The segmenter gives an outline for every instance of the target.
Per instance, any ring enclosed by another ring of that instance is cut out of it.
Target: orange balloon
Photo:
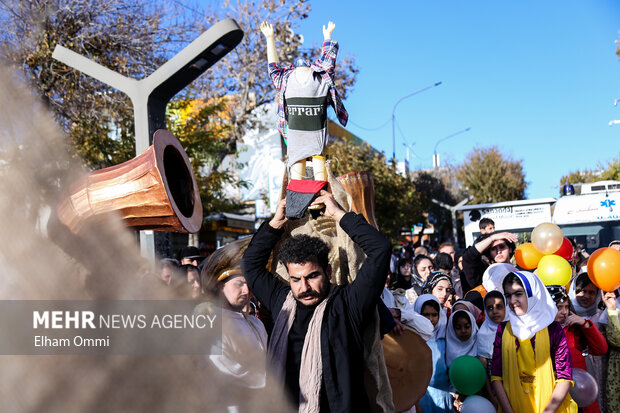
[[[587,272],[592,282],[603,291],[612,292],[620,287],[620,252],[612,248],[607,247],[596,250],[589,258],[587,265]]]
[[[530,270],[536,268],[540,260],[544,255],[531,243],[524,243],[517,247],[514,255],[516,262],[518,266],[524,269]]]

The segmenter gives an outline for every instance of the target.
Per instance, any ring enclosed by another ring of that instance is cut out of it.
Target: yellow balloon
[[[550,223],[542,223],[535,227],[531,234],[532,243],[538,251],[546,255],[555,253],[561,246],[564,238],[562,230],[557,225]]]
[[[572,273],[571,267],[567,260],[559,256],[551,254],[552,255],[546,255],[541,258],[538,264],[537,273],[538,277],[542,280],[545,285],[564,285],[569,284]]]

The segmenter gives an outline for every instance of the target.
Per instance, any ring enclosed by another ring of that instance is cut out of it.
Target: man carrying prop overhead
[[[279,202],[274,219],[262,225],[254,236],[243,258],[242,268],[251,290],[276,320],[269,346],[269,355],[273,369],[280,380],[284,382],[290,398],[303,411],[370,412],[368,396],[364,386],[364,353],[362,331],[374,312],[385,282],[389,266],[391,246],[385,237],[365,221],[362,215],[344,211],[329,192],[322,190],[312,204],[325,204],[325,215],[334,219],[349,236],[363,249],[366,257],[354,281],[346,286],[334,286],[329,283],[332,270],[328,258],[329,249],[320,239],[306,235],[295,236],[287,239],[279,249],[278,258],[286,268],[290,279],[290,285],[286,285],[266,269],[270,254],[284,233],[286,199]]]

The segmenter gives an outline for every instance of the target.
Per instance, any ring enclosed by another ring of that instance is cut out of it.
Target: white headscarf
[[[464,305],[467,309],[474,317],[475,320],[477,320],[481,317],[482,313],[482,311],[476,305],[471,302],[464,299],[459,299],[461,300],[457,300],[452,306],[453,310],[456,305],[460,304]]]
[[[446,363],[448,368],[454,360],[460,356],[467,355],[476,356],[476,339],[478,328],[474,316],[469,311],[463,310],[457,310],[451,314],[448,323],[446,341]],[[468,315],[472,327],[472,331],[471,335],[467,341],[461,341],[457,336],[453,326],[453,319],[455,314],[462,312]]]
[[[503,289],[502,284],[504,277],[510,272],[519,271],[514,265],[506,263],[494,263],[489,266],[485,271],[482,278],[482,284],[484,288],[488,291],[497,290],[503,293]]]
[[[576,280],[582,274],[579,274],[571,283],[568,293],[569,298],[575,310],[575,313],[583,318],[591,320],[596,324],[602,311],[598,307],[602,300],[602,297],[599,290],[598,297],[592,305],[588,307],[584,307],[580,305],[576,297]]]
[[[439,318],[438,322],[436,326],[434,326],[432,340],[443,339],[446,337],[446,333],[447,317],[445,309],[442,308],[438,299],[438,298],[431,294],[425,294],[418,296],[414,304],[414,311],[420,315],[422,308],[426,302],[431,301],[435,301],[439,306]]]
[[[523,340],[531,338],[539,331],[550,325],[554,320],[557,313],[557,308],[555,303],[551,297],[544,284],[535,274],[525,271],[514,272],[518,276],[522,283],[527,297],[528,305],[527,311],[524,315],[518,316],[512,311],[507,302],[507,308],[508,319],[511,325],[513,333],[520,339]]]
[[[489,316],[485,304],[485,320],[477,334],[477,355],[488,359],[492,359],[493,347],[498,327],[498,323],[493,322]],[[506,302],[502,292],[499,291],[505,306]],[[504,319],[504,321],[507,320],[507,310]]]

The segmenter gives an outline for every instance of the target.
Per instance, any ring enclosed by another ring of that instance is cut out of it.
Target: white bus
[[[464,217],[466,245],[472,245],[474,241],[480,234],[478,224],[481,218],[489,218],[495,221],[495,230],[512,232],[519,236],[520,242],[529,242],[531,230],[537,225],[544,222],[552,222],[561,227],[565,236],[573,240],[590,253],[599,248],[605,247],[612,241],[620,238],[620,181],[602,181],[581,185],[581,195],[565,195],[558,199],[548,198],[473,205],[466,205],[458,209],[463,212]]]

